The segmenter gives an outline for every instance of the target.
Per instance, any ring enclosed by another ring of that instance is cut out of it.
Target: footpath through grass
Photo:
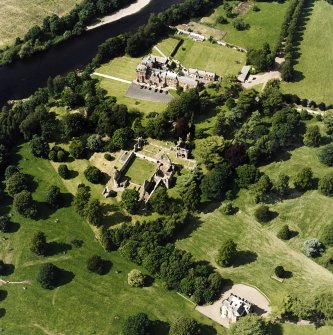
[[[38,186],[33,194],[42,214],[38,221],[24,219],[11,210],[13,221],[19,225],[17,232],[0,235],[8,239],[0,239],[1,256],[6,262],[15,265],[15,272],[4,279],[12,281],[31,280],[32,285],[7,285],[0,288],[8,293],[1,302],[1,327],[7,335],[78,334],[97,334],[102,335],[113,334],[120,335],[123,322],[128,316],[142,311],[147,313],[153,319],[160,319],[165,322],[171,323],[178,317],[184,315],[191,316],[205,323],[212,323],[194,311],[193,306],[174,292],[163,289],[159,281],[155,281],[151,287],[136,289],[127,285],[127,273],[138,266],[127,261],[116,252],[106,253],[95,239],[91,228],[75,212],[68,201],[67,206],[54,212],[44,203],[47,190],[50,185],[58,185],[70,201],[68,191],[62,181],[48,161],[34,158],[30,154],[28,145],[23,145],[17,155],[22,172],[32,175]],[[40,288],[35,279],[40,264],[50,262],[67,271],[67,283],[51,291]],[[48,241],[54,242],[54,254],[48,257],[37,257],[28,249],[32,235],[40,229],[46,233]],[[89,273],[86,269],[86,259],[93,254],[97,254],[113,263],[109,273],[103,276]],[[69,249],[72,238],[84,241],[82,247]],[[221,327],[217,334],[224,334]],[[9,209],[3,206],[0,210]]]
[[[296,75],[296,81],[292,83],[282,83],[283,92],[296,94],[302,98],[313,100],[318,103],[323,102],[327,104],[333,104],[333,39],[333,6],[325,1],[321,0],[315,2],[312,14],[309,20],[306,24],[304,35],[300,45],[300,56],[295,67]]]

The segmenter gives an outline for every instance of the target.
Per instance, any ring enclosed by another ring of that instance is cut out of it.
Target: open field
[[[31,174],[39,185],[33,195],[40,209],[43,209],[43,215],[37,222],[21,218],[13,211],[13,219],[19,226],[17,232],[2,234],[7,240],[0,239],[1,256],[5,261],[14,265],[15,269],[14,273],[4,279],[13,281],[32,280],[32,285],[25,285],[26,289],[21,285],[8,285],[1,288],[7,292],[7,296],[1,302],[1,327],[5,333],[10,335],[77,334],[121,334],[121,327],[127,316],[143,311],[148,313],[152,319],[159,319],[170,323],[176,318],[185,314],[205,323],[212,324],[208,319],[202,318],[200,314],[194,311],[194,306],[175,293],[163,289],[159,281],[155,281],[151,287],[140,289],[131,288],[127,283],[127,273],[138,266],[124,260],[117,252],[106,254],[99,244],[94,238],[92,230],[74,211],[69,205],[55,212],[48,210],[44,202],[47,188],[51,185],[58,185],[64,194],[68,192],[62,181],[48,161],[33,158],[29,152],[28,145],[24,145],[18,152],[19,164],[23,172]],[[52,262],[61,268],[67,271],[67,283],[53,290],[44,290],[39,287],[35,280],[39,265],[46,262]],[[39,229],[46,233],[48,241],[54,242],[54,254],[46,258],[34,256],[29,249],[29,243],[32,236]],[[89,273],[85,266],[86,259],[93,254],[97,254],[113,263],[109,273],[103,276]],[[83,240],[83,246],[79,249],[70,249],[69,242],[73,239]],[[222,328],[218,328],[218,335],[225,334]],[[1,211],[11,209],[8,207],[0,207]],[[167,334],[163,331],[155,331],[162,335]],[[56,218],[59,222],[55,223]]]
[[[268,42],[272,46],[277,42],[280,34],[280,30],[283,20],[285,12],[289,5],[289,1],[285,1],[284,3],[272,2],[255,2],[255,5],[260,8],[260,12],[254,12],[251,7],[245,14],[238,16],[242,18],[246,23],[250,24],[250,29],[243,31],[239,31],[234,28],[232,24],[233,19],[227,19],[230,23],[224,24],[216,23],[218,17],[222,16],[227,17],[222,5],[215,9],[214,13],[210,17],[206,17],[201,20],[202,22],[210,24],[220,29],[226,33],[224,40],[229,43],[242,47],[249,48],[260,48],[264,42]],[[230,4],[235,5],[235,2],[230,2]]]
[[[292,93],[296,94],[302,98],[313,100],[318,103],[323,102],[329,104],[333,104],[333,52],[333,41],[332,37],[333,33],[333,6],[324,1],[315,1],[313,11],[310,20],[306,23],[306,27],[303,38],[300,45],[300,56],[295,67],[296,75],[296,81],[292,83],[282,83],[281,87],[284,92]]]
[[[248,283],[256,286],[260,289],[270,298],[274,312],[284,295],[289,292],[302,293],[333,289],[333,274],[302,253],[302,247],[305,240],[310,238],[319,237],[324,226],[332,222],[333,211],[331,198],[320,195],[317,191],[309,191],[302,194],[292,193],[289,199],[270,205],[271,210],[277,212],[278,216],[269,224],[262,226],[254,218],[255,205],[252,194],[246,190],[241,190],[238,197],[233,204],[240,209],[235,216],[227,216],[223,214],[218,204],[213,208],[201,214],[195,229],[188,238],[178,241],[178,246],[192,253],[197,258],[209,261],[218,268],[223,276],[230,279],[236,283]],[[320,164],[317,156],[320,149],[303,147],[290,152],[291,156],[285,161],[270,164],[262,169],[272,180],[276,179],[279,173],[286,173],[291,176],[291,185],[293,176],[304,166],[312,167],[315,177],[319,178],[332,169]],[[228,238],[234,239],[242,253],[235,266],[230,268],[222,268],[218,267],[215,260],[218,249],[223,241]],[[292,272],[292,277],[280,283],[270,278],[276,265],[282,265],[287,270]],[[276,233],[284,224],[288,224],[292,230],[299,232],[297,236],[286,242],[277,238]],[[286,331],[286,334],[295,334],[290,331]]]
[[[28,29],[37,24],[41,24],[46,16],[56,14],[61,16],[69,12],[76,4],[81,2],[81,0],[5,0],[1,1],[0,22],[0,47],[5,44],[9,43],[18,36],[22,37],[26,33]]]
[[[331,335],[333,331],[332,327],[328,327],[326,326],[318,328],[317,329],[313,326],[298,326],[290,324],[283,324],[282,327],[283,331],[283,335]],[[276,335],[280,335],[279,331]],[[274,332],[273,335],[275,335]]]
[[[162,51],[165,55],[169,57],[175,49],[178,44],[180,41],[180,40],[173,37],[172,37],[165,39],[156,45],[156,47]],[[153,49],[152,52],[154,54],[158,54],[156,55],[160,56],[157,51]]]
[[[245,54],[237,51],[233,49],[214,44],[207,41],[203,42],[195,42],[187,38],[184,38],[184,43],[179,49],[174,58],[182,63],[184,66],[217,73],[219,75],[223,76],[231,74],[237,75],[245,63]]]
[[[156,169],[156,165],[146,160],[142,159],[136,157],[133,161],[129,166],[126,172],[124,172],[125,175],[130,178],[131,182],[141,185],[143,184],[145,180],[149,180],[152,176]]]

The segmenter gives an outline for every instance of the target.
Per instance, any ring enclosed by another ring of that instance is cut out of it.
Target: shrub
[[[304,242],[304,248],[303,248],[305,255],[307,255],[309,257],[315,257],[320,256],[320,255],[324,250],[322,243],[317,239],[311,239]]]
[[[289,240],[291,237],[291,232],[288,226],[289,225],[284,225],[279,231],[277,234],[277,237],[283,240]]]
[[[87,269],[91,272],[93,272],[101,275],[105,273],[105,262],[101,257],[97,255],[92,255],[94,256],[89,257],[87,261]]]
[[[295,188],[301,191],[305,191],[311,189],[313,186],[313,173],[311,169],[311,168],[306,167],[299,171],[299,172],[295,177],[294,182]]]
[[[235,259],[237,255],[237,247],[236,243],[232,240],[228,238],[222,245],[218,252],[217,260],[216,260],[219,265],[225,267],[231,266]]]
[[[240,31],[243,30],[249,29],[250,27],[251,26],[247,23],[245,23],[243,19],[235,19],[233,23],[234,28]]]
[[[30,250],[34,253],[39,256],[46,256],[47,252],[47,246],[46,237],[44,233],[40,231],[36,233],[35,234],[32,239],[30,245]]]
[[[171,325],[169,335],[199,335],[200,333],[199,324],[194,319],[185,317],[180,317]]]
[[[112,161],[113,159],[112,155],[108,153],[105,153],[104,155],[104,159],[109,160],[107,161]]]
[[[225,215],[232,215],[236,213],[236,208],[234,207],[233,206],[231,202],[229,202],[224,205],[223,204],[222,210]]]
[[[333,172],[331,172],[320,179],[318,186],[319,191],[323,194],[327,196],[333,196]]]
[[[285,274],[285,270],[284,270],[283,266],[277,266],[274,270],[275,275],[279,278],[284,278]]]
[[[258,222],[262,223],[266,223],[270,221],[272,217],[272,213],[270,211],[268,206],[264,205],[260,205],[255,211],[255,216]]]
[[[321,239],[324,244],[328,246],[333,246],[333,223],[331,223],[324,227],[324,228],[321,235]]]
[[[326,146],[321,150],[319,157],[321,162],[326,165],[331,166],[333,166],[333,144],[330,144]]]
[[[217,23],[222,24],[227,24],[228,22],[228,21],[224,16],[220,16],[219,18],[218,16]]]
[[[134,269],[128,273],[128,283],[130,286],[137,287],[143,287],[145,283],[145,276],[140,270]]]
[[[67,165],[65,164],[60,164],[58,168],[58,173],[61,178],[65,179],[69,179],[70,175],[70,170],[69,170]]]
[[[55,288],[58,283],[59,271],[61,270],[51,263],[41,264],[37,277],[37,281],[41,286],[42,288],[47,289],[51,289]]]
[[[84,174],[87,180],[92,183],[95,184],[97,184],[101,182],[103,175],[101,171],[97,168],[93,166],[89,166],[84,172]]]

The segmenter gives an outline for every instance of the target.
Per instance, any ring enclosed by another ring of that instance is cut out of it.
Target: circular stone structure
[[[230,325],[229,319],[223,318],[222,319],[220,309],[222,305],[222,301],[228,298],[232,294],[246,300],[252,304],[252,312],[265,317],[271,314],[271,310],[270,303],[267,297],[256,288],[245,284],[236,284],[232,286],[225,288],[221,298],[212,305],[201,306],[197,306],[196,310],[216,322],[228,328]]]

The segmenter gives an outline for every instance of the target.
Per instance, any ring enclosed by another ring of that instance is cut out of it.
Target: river
[[[150,14],[159,12],[169,7],[173,4],[181,3],[183,0],[153,0],[137,13],[124,17],[116,21],[85,32],[81,36],[71,39],[51,48],[44,52],[35,55],[25,60],[21,60],[10,66],[0,67],[0,106],[4,104],[7,100],[21,99],[25,98],[32,94],[37,88],[45,86],[49,76],[53,77],[60,74],[60,75],[87,65],[97,52],[97,47],[108,38],[116,36],[122,33],[133,31],[140,26],[146,23]]]

